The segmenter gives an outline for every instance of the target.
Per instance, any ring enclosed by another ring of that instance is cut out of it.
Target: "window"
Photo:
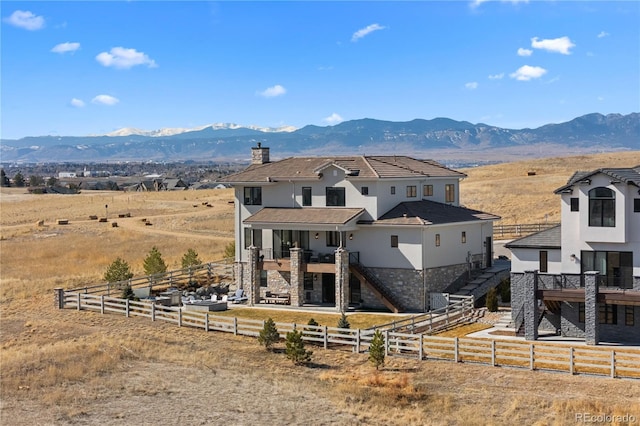
[[[581,251],[581,273],[583,274],[588,271],[598,271],[600,275],[599,278],[601,286],[614,287],[618,287],[624,289],[629,289],[633,288],[633,252],[601,251]]]
[[[615,227],[615,192],[609,188],[600,187],[589,190],[589,226],[598,227]]]
[[[396,188],[395,186],[391,186],[390,189],[390,191],[391,195],[395,195],[396,193]]]
[[[411,185],[406,187],[406,196],[409,198],[417,197],[417,188],[415,185]]]
[[[305,206],[311,206],[312,204],[312,188],[310,187],[302,187],[302,205]]]
[[[585,304],[583,303],[578,302],[578,320],[580,323],[584,323],[585,321]]]
[[[303,284],[304,290],[313,290],[313,278],[314,274],[312,273],[305,272],[304,275],[303,280]]]
[[[600,304],[599,311],[599,323],[604,324],[617,324],[617,305],[607,304]]]
[[[574,198],[570,198],[570,211],[574,212],[575,211],[579,211],[579,198],[573,197]]]
[[[636,198],[635,200],[634,198],[634,212],[640,212],[640,198]]]
[[[341,188],[327,187],[326,190],[326,206],[345,206],[345,188]]]
[[[340,242],[340,235],[338,231],[327,231],[326,234],[326,246],[329,247],[338,247]]]
[[[361,186],[361,194],[363,195],[367,195],[369,194],[369,190],[367,186],[363,186],[362,188]]]
[[[261,187],[244,187],[244,205],[262,205],[262,199],[261,195],[262,189]]]
[[[634,306],[625,306],[625,325],[628,326],[633,326],[634,324]]]
[[[244,241],[244,249],[248,248],[252,245],[261,249],[262,245],[262,230],[258,229],[245,228]]]
[[[435,244],[438,248],[439,247],[441,243],[440,234],[435,234]]]
[[[455,202],[455,185],[453,184],[446,184],[445,187],[445,202],[450,203]]]
[[[268,285],[268,279],[267,270],[261,270],[260,273],[260,287],[267,287]]]
[[[466,232],[464,231],[462,231],[461,236],[461,243],[465,244],[466,242]]]
[[[433,185],[423,185],[423,196],[427,197],[429,196],[433,196]]]
[[[398,247],[398,236],[396,235],[391,235],[391,247]]]
[[[539,252],[539,271],[542,272],[548,272],[548,252],[543,250]]]

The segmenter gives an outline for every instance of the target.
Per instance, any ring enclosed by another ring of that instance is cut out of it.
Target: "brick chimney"
[[[252,147],[251,164],[264,164],[270,162],[269,157],[269,147],[262,147],[260,142],[258,142],[256,147]]]

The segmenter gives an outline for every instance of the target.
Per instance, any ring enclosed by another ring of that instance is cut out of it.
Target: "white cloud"
[[[521,48],[520,47],[517,51],[517,55],[520,56],[527,57],[532,55],[533,51],[529,49]]]
[[[33,31],[34,30],[38,30],[43,28],[45,24],[45,20],[42,16],[38,16],[29,11],[16,10],[12,13],[10,17],[3,19],[8,23],[17,27],[18,27]]]
[[[510,75],[510,77],[520,81],[530,81],[528,80],[539,78],[544,75],[548,71],[543,68],[535,66],[524,65],[516,71]]]
[[[497,74],[490,75],[487,77],[491,80],[499,80],[503,78],[504,77],[504,73],[501,73]]]
[[[85,102],[81,100],[76,98],[72,98],[70,102],[70,105],[77,108],[81,108],[85,106]]]
[[[597,36],[597,38],[601,38],[608,37],[610,34],[604,31],[601,31]]]
[[[258,92],[258,95],[263,96],[261,97],[269,98],[281,96],[285,94],[286,90],[283,86],[279,85],[275,85],[275,86],[270,87],[261,92]]]
[[[571,54],[570,49],[576,46],[567,36],[554,39],[547,39],[539,40],[538,37],[533,37],[531,40],[531,45],[533,48],[545,50],[552,52],[560,53],[566,55]]]
[[[62,43],[58,44],[51,49],[51,52],[58,53],[74,52],[80,48],[80,43],[74,42],[64,42],[66,43]]]
[[[357,31],[352,35],[351,42],[355,42],[373,32],[376,31],[385,29],[386,27],[380,25],[376,23],[374,24],[368,25],[368,26]]]
[[[140,65],[146,65],[150,68],[157,67],[157,64],[147,55],[134,49],[119,47],[114,47],[108,52],[102,52],[96,56],[96,60],[104,66],[107,67],[112,67],[120,69],[128,69]]]
[[[478,85],[478,83],[476,82],[469,82],[465,84],[465,88],[469,90],[473,90],[477,89]]]
[[[103,94],[97,96],[93,98],[91,102],[95,104],[98,104],[112,106],[118,103],[119,99],[116,98],[109,95],[105,95]]]
[[[495,1],[493,0],[473,0],[470,4],[471,8],[476,8],[483,4],[484,3],[486,3],[490,1]],[[502,3],[509,3],[514,4],[523,3],[527,3],[530,1],[528,0],[501,0]]]
[[[323,121],[331,125],[340,123],[341,122],[345,120],[337,113],[332,113],[331,115],[323,119]]]

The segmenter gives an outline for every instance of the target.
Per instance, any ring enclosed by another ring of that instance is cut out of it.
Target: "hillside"
[[[560,206],[559,197],[552,192],[566,183],[576,170],[591,170],[610,167],[632,167],[640,165],[640,151],[623,152],[538,159],[513,162],[467,169],[460,169],[469,176],[461,182],[460,198],[461,204],[468,207],[496,214],[502,217],[503,224],[556,222],[560,222]],[[535,176],[529,176],[528,172],[535,172]]]

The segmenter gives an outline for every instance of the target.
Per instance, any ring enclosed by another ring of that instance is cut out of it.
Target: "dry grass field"
[[[153,245],[157,246],[171,269],[177,267],[186,249],[194,248],[205,262],[220,259],[225,245],[233,239],[233,210],[231,190],[132,194],[89,191],[75,196],[29,195],[23,189],[3,188],[0,199],[0,423],[16,425],[83,424],[288,424],[463,425],[520,424],[559,425],[576,423],[576,414],[611,415],[633,414],[640,423],[640,381],[540,372],[436,361],[422,362],[397,357],[388,359],[385,368],[377,373],[365,356],[314,347],[313,365],[295,368],[282,354],[283,344],[278,344],[274,353],[265,351],[251,338],[185,328],[145,319],[54,309],[52,289],[99,281],[107,265],[118,255],[128,261],[138,275],[142,272],[142,260]],[[612,161],[605,166],[640,165],[640,153],[626,153],[594,158],[543,160],[466,170],[469,176],[463,183],[462,198],[465,205],[503,215],[515,214],[518,222],[534,222],[522,194],[520,184],[532,179],[525,172],[536,169],[536,184],[529,188],[552,206],[559,202],[551,191],[564,183],[574,170],[602,167],[598,161]],[[335,317],[318,313],[316,321],[329,326]],[[109,223],[89,219],[90,215],[104,216],[107,203]],[[269,310],[249,310],[254,317],[270,315]],[[477,193],[491,185],[491,189],[481,193],[494,201],[486,204]],[[372,321],[353,317],[353,326]],[[56,219],[69,219],[69,225],[56,225]],[[128,212],[132,217],[118,218]]]

